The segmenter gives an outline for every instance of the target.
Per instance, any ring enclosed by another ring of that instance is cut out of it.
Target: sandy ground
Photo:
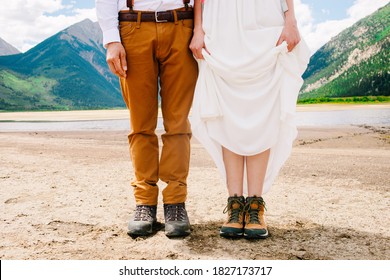
[[[388,127],[366,127],[346,126],[329,128],[313,127],[299,128],[299,136],[294,145],[293,153],[283,168],[271,191],[264,196],[267,206],[266,216],[271,236],[265,240],[256,241],[223,239],[217,234],[225,216],[222,211],[226,204],[227,192],[212,161],[200,144],[193,140],[187,207],[192,227],[192,234],[186,238],[168,239],[162,230],[150,237],[133,239],[126,234],[127,222],[135,206],[129,182],[132,178],[132,168],[128,153],[127,131],[75,132],[12,132],[0,133],[1,164],[0,168],[1,204],[0,259],[344,259],[390,259],[390,221],[389,217],[390,201],[390,131]],[[161,206],[158,210],[158,219],[163,222],[163,212]]]

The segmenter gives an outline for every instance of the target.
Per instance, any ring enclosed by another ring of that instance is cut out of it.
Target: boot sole
[[[244,232],[244,238],[249,239],[265,239],[269,237],[269,232],[267,231],[266,233],[262,233],[261,235],[261,233],[251,232]]]
[[[161,228],[161,223],[157,222],[156,222],[151,225],[150,229],[144,230],[146,229],[140,229],[128,230],[127,233],[129,236],[134,237],[147,236],[151,235],[156,232]]]
[[[241,235],[228,233],[221,233],[220,231],[220,236],[226,238],[241,238],[243,237],[242,233]]]
[[[168,237],[184,237],[190,235],[191,231],[190,226],[189,224],[183,225],[175,225],[169,224],[168,226],[166,222],[165,227],[165,235]]]
[[[243,237],[243,232],[226,231],[220,231],[220,236],[230,238],[239,238]]]
[[[165,227],[165,235],[168,237],[183,237],[188,236],[191,232],[191,228],[189,222],[188,223],[184,222],[176,222],[168,221],[170,222],[165,222],[164,229]]]
[[[164,234],[168,237],[184,237],[190,235],[191,231],[190,233],[190,230],[186,231],[179,231],[166,233]]]

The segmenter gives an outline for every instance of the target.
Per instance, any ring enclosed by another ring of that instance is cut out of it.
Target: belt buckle
[[[169,21],[167,20],[159,20],[158,17],[158,13],[160,12],[164,12],[162,11],[157,11],[156,9],[155,14],[155,20],[157,23],[161,23]]]

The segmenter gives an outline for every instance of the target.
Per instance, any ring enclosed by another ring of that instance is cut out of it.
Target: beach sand
[[[149,237],[130,238],[126,233],[127,223],[135,206],[131,188],[129,183],[133,177],[127,142],[127,131],[27,132],[0,132],[1,165],[0,180],[1,187],[0,202],[1,208],[0,259],[222,259],[390,259],[390,221],[389,217],[390,201],[390,132],[388,127],[342,126],[330,128],[320,127],[301,127],[291,155],[269,193],[264,196],[267,206],[266,217],[271,235],[267,240],[249,241],[244,239],[232,240],[219,237],[219,228],[226,217],[222,212],[226,204],[227,192],[214,164],[204,149],[196,140],[192,140],[191,167],[188,183],[188,199],[186,204],[192,227],[192,234],[186,238],[168,239],[162,229]],[[113,118],[126,118],[127,111],[115,112]],[[163,222],[163,212],[160,195],[160,206],[158,210],[158,220]],[[85,118],[92,118],[93,114],[84,112]],[[24,115],[30,120],[38,118]]]

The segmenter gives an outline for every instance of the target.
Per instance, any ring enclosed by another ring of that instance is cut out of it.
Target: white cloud
[[[8,1],[7,5],[2,5],[0,12],[0,37],[23,52],[29,49],[45,39],[64,29],[69,26],[86,18],[96,21],[95,9],[78,9],[71,5],[64,5],[61,0],[15,0]]]
[[[296,17],[298,19],[299,29],[301,33],[305,38],[306,39],[305,35],[310,33],[313,28],[313,24],[314,20],[312,16],[312,12],[309,6],[310,5],[304,4],[300,1],[302,0],[296,0],[295,2],[294,0],[294,5]]]
[[[387,0],[356,0],[351,8],[348,9],[347,13],[351,19],[357,19],[357,20],[366,16],[374,12],[380,7],[384,6],[385,5],[390,2]]]
[[[296,8],[296,16],[299,21],[299,25],[302,36],[309,46],[313,53],[332,38],[346,28],[348,28],[362,18],[372,13],[389,2],[388,0],[356,0],[353,4],[347,11],[348,18],[340,20],[330,20],[315,24],[311,15],[311,11],[309,6],[301,2],[301,0],[294,1]]]

